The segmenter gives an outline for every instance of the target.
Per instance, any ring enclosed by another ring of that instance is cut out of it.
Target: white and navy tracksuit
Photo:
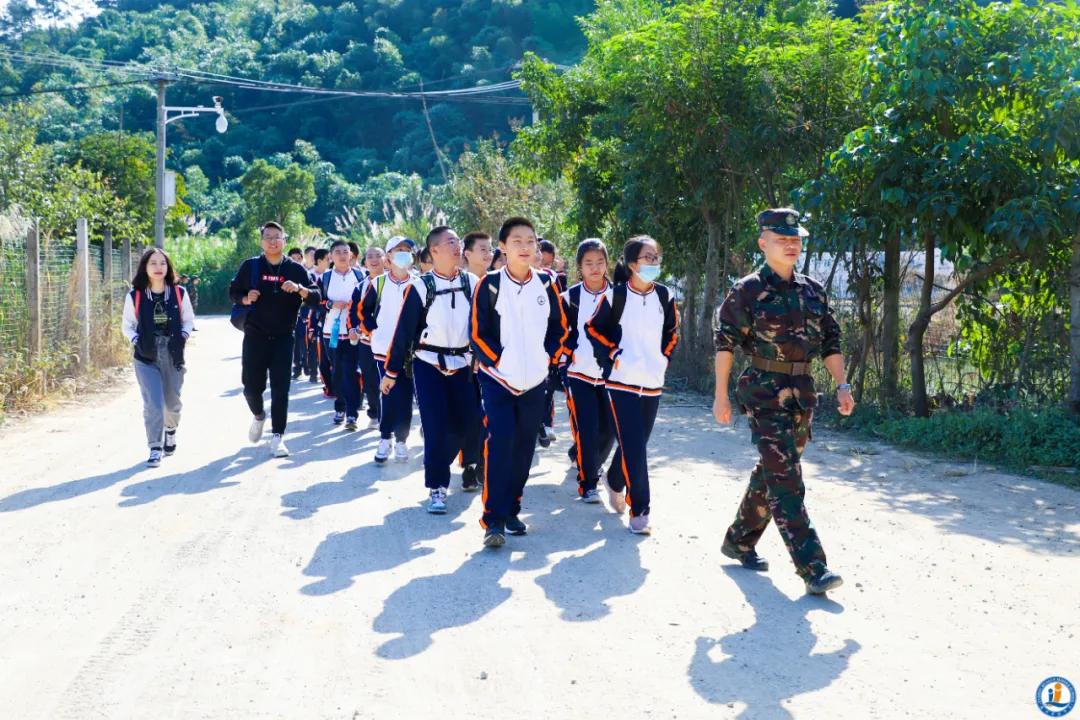
[[[194,325],[194,310],[185,290],[178,285],[166,287],[162,294],[154,294],[149,289],[129,291],[125,299],[122,318],[122,331],[134,348],[133,363],[143,402],[144,425],[149,448],[162,449],[165,431],[174,431],[179,423],[182,406],[180,397],[184,375],[184,347]]]
[[[586,334],[585,325],[594,315],[605,297],[610,304],[613,287],[605,281],[603,289],[595,293],[587,289],[583,283],[576,284],[563,294],[570,330],[565,346],[570,358],[566,367],[567,402],[575,444],[575,454],[578,471],[578,495],[597,488],[603,464],[615,443],[614,425],[602,370],[595,359],[593,347]],[[617,470],[613,464],[609,470],[609,476]]]
[[[352,311],[355,320],[359,320],[362,329],[370,338],[371,351],[378,366],[380,378],[387,376],[385,364],[406,295],[410,293],[415,276],[411,274],[402,280],[395,279],[389,271],[368,281],[359,302],[354,303]],[[382,440],[394,437],[400,442],[404,442],[408,437],[410,429],[414,394],[412,377],[407,373],[401,372],[389,394],[381,395],[380,430]]]
[[[568,333],[567,320],[558,291],[547,275],[532,271],[524,282],[516,281],[505,267],[482,278],[473,293],[471,328],[472,349],[480,363],[479,379],[487,432],[484,450],[485,462],[482,527],[502,528],[508,518],[517,516],[534,454],[537,432],[543,419],[546,383],[551,365],[559,360]]]
[[[603,368],[619,448],[613,461],[617,472],[608,475],[613,490],[618,492],[624,483],[632,516],[648,515],[650,510],[650,494],[647,455],[647,445],[654,425],[669,359],[678,341],[679,315],[670,291],[666,286],[654,284],[647,293],[639,293],[625,282],[613,287],[611,300],[604,298],[584,328],[593,346],[596,362]]]
[[[358,371],[358,347],[350,342],[348,335],[350,329],[359,327],[354,323],[350,307],[360,297],[365,278],[359,270],[350,268],[343,274],[332,268],[323,274],[320,282],[325,310],[325,316],[322,328],[322,343],[331,356],[333,392],[335,396],[334,408],[338,412],[344,412],[347,417],[354,418],[358,416],[362,400],[360,378]],[[348,303],[344,309],[334,308],[334,303]],[[331,336],[337,326],[337,339],[334,343]]]
[[[479,455],[481,410],[471,365],[470,332],[471,291],[477,286],[478,278],[462,270],[450,278],[431,271],[414,280],[406,294],[385,362],[385,375],[400,380],[409,357],[413,356],[412,371],[424,435],[424,457],[425,485],[430,489],[449,488],[450,465],[460,451],[466,458],[475,458]]]

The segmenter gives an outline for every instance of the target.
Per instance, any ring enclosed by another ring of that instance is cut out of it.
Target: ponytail
[[[647,244],[659,248],[658,242],[649,235],[642,234],[631,237],[624,246],[623,252],[616,265],[613,274],[613,284],[628,283],[632,276],[629,264],[637,262],[642,250]]]

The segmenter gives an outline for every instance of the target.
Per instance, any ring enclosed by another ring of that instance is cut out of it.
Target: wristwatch
[[[842,391],[850,391],[852,386],[848,383],[839,383],[836,388],[837,392]]]

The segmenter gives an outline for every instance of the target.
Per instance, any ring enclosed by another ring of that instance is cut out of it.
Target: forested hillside
[[[241,78],[352,90],[441,90],[495,83],[510,79],[514,66],[528,50],[557,63],[572,63],[584,53],[585,40],[574,18],[592,10],[592,0],[490,0],[390,2],[386,0],[233,0],[226,2],[119,0],[98,3],[103,12],[71,28],[41,28],[33,20],[59,3],[16,1],[9,4],[2,28],[7,51],[63,54],[88,60],[195,69]],[[442,180],[431,134],[448,162],[453,162],[470,141],[496,134],[509,140],[513,123],[531,115],[528,103],[506,104],[488,99],[429,102],[430,131],[417,100],[370,98],[333,98],[239,89],[232,86],[187,81],[170,86],[167,99],[170,105],[210,104],[211,95],[222,96],[232,126],[220,136],[204,118],[170,125],[170,164],[187,178],[190,205],[218,226],[236,224],[240,216],[239,180],[258,157],[284,166],[294,159],[315,176],[316,203],[305,212],[309,223],[328,229],[343,206],[372,206],[381,203],[361,186],[367,179],[389,172]],[[39,142],[60,142],[107,130],[149,131],[154,128],[155,96],[149,83],[36,96],[50,121],[40,126]],[[0,60],[0,93],[8,95],[55,87],[92,86],[131,81],[129,77],[85,67],[59,67],[30,63],[11,55]]]

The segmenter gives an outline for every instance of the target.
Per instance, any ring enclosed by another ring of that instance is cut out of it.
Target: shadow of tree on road
[[[1080,554],[1080,493],[1064,487],[1000,472],[985,466],[933,458],[861,439],[854,435],[826,431],[817,434],[808,447],[803,462],[811,518],[817,498],[813,497],[815,484],[826,483],[840,485],[857,490],[883,506],[882,514],[900,511],[929,517],[941,530],[1055,555]],[[725,465],[729,469],[738,469],[739,483],[745,483],[756,460],[745,420],[740,418],[734,428],[718,428],[706,407],[662,406],[650,447],[650,462],[659,465],[685,460]],[[737,449],[719,446],[722,434],[736,434]]]
[[[862,648],[854,639],[847,639],[842,648],[824,653],[813,653],[817,640],[807,616],[811,612],[819,611],[835,614],[843,612],[843,606],[828,598],[806,595],[794,601],[779,591],[767,576],[732,566],[725,566],[724,570],[738,586],[754,609],[755,621],[751,627],[719,639],[699,636],[688,671],[689,680],[695,691],[706,701],[716,704],[744,703],[746,707],[738,717],[756,720],[789,720],[793,716],[782,704],[793,697],[828,687],[846,671],[852,655]],[[724,657],[716,659],[717,650]]]

